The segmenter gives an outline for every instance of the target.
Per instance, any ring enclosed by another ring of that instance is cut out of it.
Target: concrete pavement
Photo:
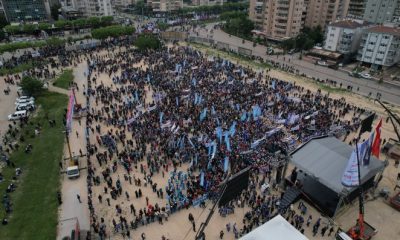
[[[254,56],[263,58],[264,60],[273,61],[281,64],[285,64],[299,70],[300,74],[304,74],[308,76],[325,80],[328,79],[338,82],[338,84],[342,83],[344,87],[353,86],[353,91],[361,95],[368,96],[371,92],[371,97],[376,97],[378,92],[382,95],[381,99],[388,102],[396,104],[400,104],[400,86],[399,86],[385,82],[380,84],[376,81],[351,77],[347,73],[321,66],[316,65],[307,61],[299,60],[297,55],[283,55],[285,56],[270,55],[266,55],[267,47],[258,44],[253,48],[253,42],[247,41],[243,43],[243,39],[228,34],[219,29],[213,29],[215,23],[211,23],[204,28],[198,29],[197,27],[196,32],[190,31],[190,36],[196,37],[198,32],[198,37],[213,39],[215,43],[221,42],[229,45],[229,48],[235,51],[240,47],[248,49],[252,51],[252,55]],[[214,32],[210,32],[212,28]]]

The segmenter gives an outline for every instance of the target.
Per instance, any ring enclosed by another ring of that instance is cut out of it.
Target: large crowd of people
[[[189,47],[173,47],[155,51],[142,52],[132,49],[111,53],[90,55],[87,59],[88,70],[87,75],[88,84],[85,93],[90,104],[87,120],[88,181],[89,203],[93,231],[101,237],[118,233],[129,236],[131,230],[155,221],[161,223],[167,220],[169,215],[196,204],[204,205],[205,199],[215,199],[219,192],[218,185],[230,175],[250,166],[253,170],[250,179],[251,185],[261,185],[255,188],[251,187],[238,197],[239,206],[246,204],[251,208],[240,231],[236,224],[233,232],[237,238],[272,217],[280,210],[274,205],[280,200],[280,195],[268,195],[260,192],[262,185],[267,182],[276,187],[272,172],[284,162],[276,156],[276,151],[285,154],[297,145],[315,136],[330,135],[344,136],[357,129],[362,114],[366,114],[365,110],[349,104],[343,99],[333,99],[319,91],[313,92],[295,84],[268,77],[267,72],[256,72],[223,59],[204,56],[198,51]],[[125,213],[117,203],[120,198],[129,200],[130,196],[146,199],[146,208],[137,210],[132,202],[129,213]],[[119,218],[110,220],[96,213],[98,202],[114,208]],[[149,198],[141,193],[144,187],[151,188],[158,198],[158,202],[149,202]],[[164,186],[160,186],[152,179],[158,174],[169,177]],[[237,202],[223,207],[220,212],[225,215],[233,212]],[[112,85],[100,81],[102,75],[112,79]],[[119,167],[123,169],[124,177],[120,179]],[[123,187],[124,181],[136,187]],[[140,176],[134,173],[140,170]]]

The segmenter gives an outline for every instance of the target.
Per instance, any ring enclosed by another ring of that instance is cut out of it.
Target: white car
[[[26,110],[31,111],[32,109],[32,112],[35,108],[35,105],[30,102],[28,103],[26,103],[18,104],[15,109],[16,109],[16,111]]]
[[[33,97],[26,96],[22,96],[18,98],[17,97],[16,101],[24,100],[28,100],[35,101],[35,98]]]
[[[360,73],[360,76],[363,78],[367,79],[371,79],[371,75],[368,73]]]
[[[32,100],[27,99],[23,100],[17,100],[15,103],[15,105],[28,104],[34,105],[36,103]]]
[[[328,66],[327,62],[325,61],[317,61],[317,64],[321,66]]]

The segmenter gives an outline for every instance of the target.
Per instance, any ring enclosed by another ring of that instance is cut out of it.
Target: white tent
[[[308,240],[308,238],[303,235],[280,215],[278,215],[272,219],[261,226],[255,229],[248,234],[241,238],[241,240],[283,240],[281,239],[290,240]]]

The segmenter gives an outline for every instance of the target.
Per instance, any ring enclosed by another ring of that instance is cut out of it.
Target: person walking
[[[145,240],[146,239],[145,234],[146,233],[142,233],[141,236],[142,240]]]
[[[77,193],[77,198],[80,204],[81,202],[82,204],[80,197],[79,193],[78,195]]]
[[[221,240],[222,238],[223,240],[224,233],[222,229],[220,232],[220,236],[219,234]]]
[[[192,221],[192,223],[193,231],[196,232],[196,228],[195,221]]]

